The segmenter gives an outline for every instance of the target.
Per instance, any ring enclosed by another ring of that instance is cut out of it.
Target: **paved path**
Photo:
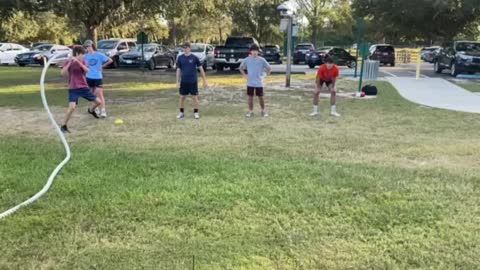
[[[480,113],[480,96],[466,90],[446,80],[439,78],[423,78],[417,81],[415,78],[389,77],[387,79],[399,92],[401,96],[410,101],[423,105],[436,108],[473,113]]]

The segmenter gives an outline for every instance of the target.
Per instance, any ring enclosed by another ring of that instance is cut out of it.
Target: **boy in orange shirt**
[[[327,55],[324,60],[325,64],[321,65],[318,71],[316,79],[316,84],[315,91],[313,95],[313,113],[309,114],[312,116],[319,116],[318,107],[320,92],[324,84],[325,84],[330,91],[331,95],[330,99],[331,109],[330,115],[336,117],[341,117],[336,111],[336,81],[339,76],[339,68],[335,65],[333,60]]]

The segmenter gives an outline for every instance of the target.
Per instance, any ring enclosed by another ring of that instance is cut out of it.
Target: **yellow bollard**
[[[421,63],[421,57],[419,54],[417,57],[417,63],[416,78],[418,80],[420,79]]]

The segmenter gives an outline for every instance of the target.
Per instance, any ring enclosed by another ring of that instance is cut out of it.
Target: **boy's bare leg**
[[[248,96],[248,102],[249,112],[253,112],[253,108],[254,104],[253,105],[254,96]]]
[[[199,106],[199,98],[197,94],[196,96],[192,96],[192,98],[194,110],[197,110],[198,112]]]
[[[318,87],[315,88],[313,95],[313,114],[312,112],[311,116],[315,116],[319,114],[318,112],[318,108],[320,96],[320,93],[322,89],[322,86]]]
[[[333,116],[339,117],[341,115],[337,113],[336,108],[336,88],[335,84],[332,85],[330,85],[329,88],[331,95],[330,99],[331,109],[330,115]]]
[[[68,123],[71,117],[71,116],[75,110],[76,108],[76,103],[74,102],[70,102],[65,116],[63,125],[66,126]]]

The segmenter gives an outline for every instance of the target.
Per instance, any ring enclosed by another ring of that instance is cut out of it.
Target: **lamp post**
[[[290,87],[291,77],[291,68],[292,46],[292,33],[293,21],[294,13],[287,3],[283,3],[285,4],[282,4],[277,7],[277,11],[279,11],[281,16],[288,19],[287,30],[287,60],[286,81],[286,87]]]

